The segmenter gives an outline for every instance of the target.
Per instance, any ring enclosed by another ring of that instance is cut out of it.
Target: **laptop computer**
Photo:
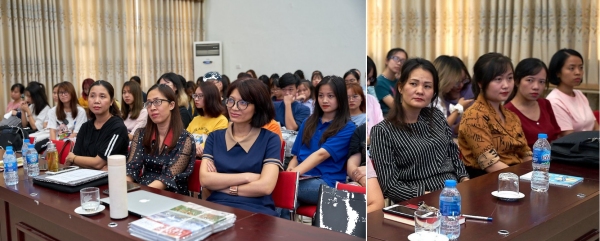
[[[186,202],[175,199],[157,194],[143,190],[127,193],[128,209],[129,212],[139,216],[144,217],[163,211],[164,211],[183,204]],[[110,205],[110,197],[99,199],[102,203]]]

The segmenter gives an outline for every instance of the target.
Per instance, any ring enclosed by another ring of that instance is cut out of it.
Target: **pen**
[[[464,214],[461,216],[464,216],[466,218],[480,220],[492,221],[493,219],[490,217],[486,217],[480,216],[468,215]]]

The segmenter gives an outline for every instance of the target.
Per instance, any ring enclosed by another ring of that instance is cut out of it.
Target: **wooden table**
[[[473,220],[467,219],[466,223],[461,226],[460,241],[473,240],[554,240],[585,240],[588,235],[596,235],[599,227],[599,173],[597,169],[589,169],[556,163],[551,163],[550,172],[556,173],[584,177],[584,181],[570,188],[551,185],[547,193],[532,192],[529,181],[521,181],[519,187],[521,192],[525,194],[524,198],[515,202],[501,201],[492,196],[491,192],[497,190],[497,179],[500,172],[512,172],[520,176],[532,170],[531,162],[513,166],[503,170],[478,177],[457,185],[462,197],[462,212],[466,214],[493,217],[493,222]],[[382,211],[377,211],[367,215],[368,240],[405,240],[408,235],[414,232],[415,227],[384,219]],[[441,189],[430,194],[415,198],[401,203],[406,204],[416,204],[420,201],[438,207]],[[504,236],[498,234],[498,230],[507,230],[510,235]],[[577,197],[582,193],[586,197]]]
[[[20,180],[16,186],[6,186],[1,180],[0,189],[0,240],[102,240],[106,241],[139,240],[128,233],[128,223],[140,219],[133,215],[121,220],[110,220],[109,207],[101,213],[95,216],[87,217],[76,214],[74,210],[80,205],[79,193],[68,194],[33,185],[32,180],[23,175],[23,170],[19,169]],[[360,240],[359,238],[266,215],[254,213],[185,196],[166,191],[145,187],[141,189],[189,202],[193,202],[214,209],[234,213],[237,218],[233,227],[224,231],[209,236],[206,240]],[[112,221],[119,225],[113,228],[107,226]],[[100,187],[101,191],[109,187],[105,185]],[[108,197],[101,193],[101,198]],[[0,179],[3,180],[3,175],[0,175]]]

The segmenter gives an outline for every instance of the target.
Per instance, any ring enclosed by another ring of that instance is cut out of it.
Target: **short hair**
[[[558,50],[552,57],[549,64],[548,69],[548,79],[551,84],[558,85],[562,82],[558,76],[558,74],[562,69],[567,59],[571,56],[578,56],[582,61],[582,65],[584,62],[583,57],[578,51],[571,49],[563,48],[565,49]]]
[[[255,112],[251,120],[250,125],[256,128],[260,128],[267,124],[273,120],[275,115],[275,111],[273,103],[270,97],[270,93],[267,87],[260,81],[256,79],[238,79],[232,83],[227,92],[227,96],[229,97],[233,91],[237,89],[242,99],[250,103],[254,104]]]
[[[141,80],[139,76],[133,76],[130,78],[130,82],[132,80],[136,82],[140,85],[141,85]]]
[[[515,68],[514,73],[514,79],[515,83],[514,88],[508,98],[505,102],[506,103],[510,102],[514,97],[518,91],[518,87],[522,79],[528,76],[535,75],[539,73],[543,70],[545,71],[546,75],[548,75],[548,69],[543,61],[539,59],[535,58],[527,58],[520,61]],[[549,86],[549,81],[545,81],[545,86],[546,90]]]
[[[295,77],[296,76],[301,80],[305,79],[303,71],[299,69],[300,70],[296,70],[294,73]]]
[[[11,91],[14,91],[14,89],[18,88],[20,94],[23,94],[25,90],[25,86],[23,84],[17,83],[15,85],[14,83],[11,87]]]
[[[170,110],[171,114],[170,119],[169,130],[172,130],[173,136],[171,143],[164,143],[164,145],[167,145],[167,151],[171,151],[176,145],[179,140],[179,136],[185,131],[179,110],[179,108],[175,107]],[[142,142],[144,149],[144,153],[149,154],[153,154],[157,153],[159,149],[159,145],[154,145],[152,139],[153,135],[158,136],[158,128],[156,123],[150,118],[145,128],[144,135]],[[159,91],[169,102],[173,102],[177,105],[177,96],[173,90],[169,86],[157,84],[154,84],[148,91],[149,95],[151,91],[155,90]]]
[[[123,120],[127,119],[130,115],[133,120],[138,118],[142,109],[144,104],[143,99],[142,92],[140,84],[136,81],[126,81],[122,87],[122,91],[125,91],[125,88],[128,88],[130,92],[133,97],[134,102],[133,103],[133,107],[131,107],[126,103],[122,96],[121,116]]]
[[[496,77],[501,75],[510,70],[514,72],[512,63],[510,58],[499,53],[490,52],[479,57],[475,64],[473,68],[473,72],[472,89],[476,98],[480,93],[483,93],[483,97],[487,99],[485,93],[490,82]]]
[[[100,86],[106,89],[109,95],[111,102],[111,104],[108,111],[112,115],[117,116],[121,115],[115,99],[114,94],[114,89],[112,85],[108,82],[103,80],[99,80],[95,82],[90,86],[90,92],[92,88],[96,86]],[[91,107],[87,109],[87,115],[91,118],[89,119],[94,119],[96,118],[95,114],[91,111]]]
[[[362,88],[359,83],[348,83],[347,85],[346,83],[347,89],[347,90],[351,90],[356,94],[360,96],[362,101],[361,102],[359,108],[362,113],[366,113],[366,101],[363,89]]]
[[[212,83],[207,82],[203,82],[197,87],[202,91],[204,104],[204,108],[196,108],[198,114],[202,116],[207,116],[213,118],[218,118],[221,114],[225,112],[225,108],[221,101],[221,95],[217,87]]]
[[[286,86],[293,85],[296,87],[298,87],[300,81],[293,75],[292,74],[288,72],[288,73],[283,74],[279,79],[278,87],[282,89],[286,87]]]
[[[370,71],[373,70],[373,78],[372,76],[373,81],[371,83],[372,86],[376,85],[377,81],[377,70],[376,65],[372,59],[368,56],[367,57],[367,77]],[[368,79],[367,81],[369,81]]]

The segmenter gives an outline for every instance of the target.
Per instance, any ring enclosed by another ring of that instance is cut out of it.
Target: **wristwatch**
[[[238,187],[237,185],[235,186],[230,186],[229,189],[229,194],[235,196],[239,195],[238,194]]]

